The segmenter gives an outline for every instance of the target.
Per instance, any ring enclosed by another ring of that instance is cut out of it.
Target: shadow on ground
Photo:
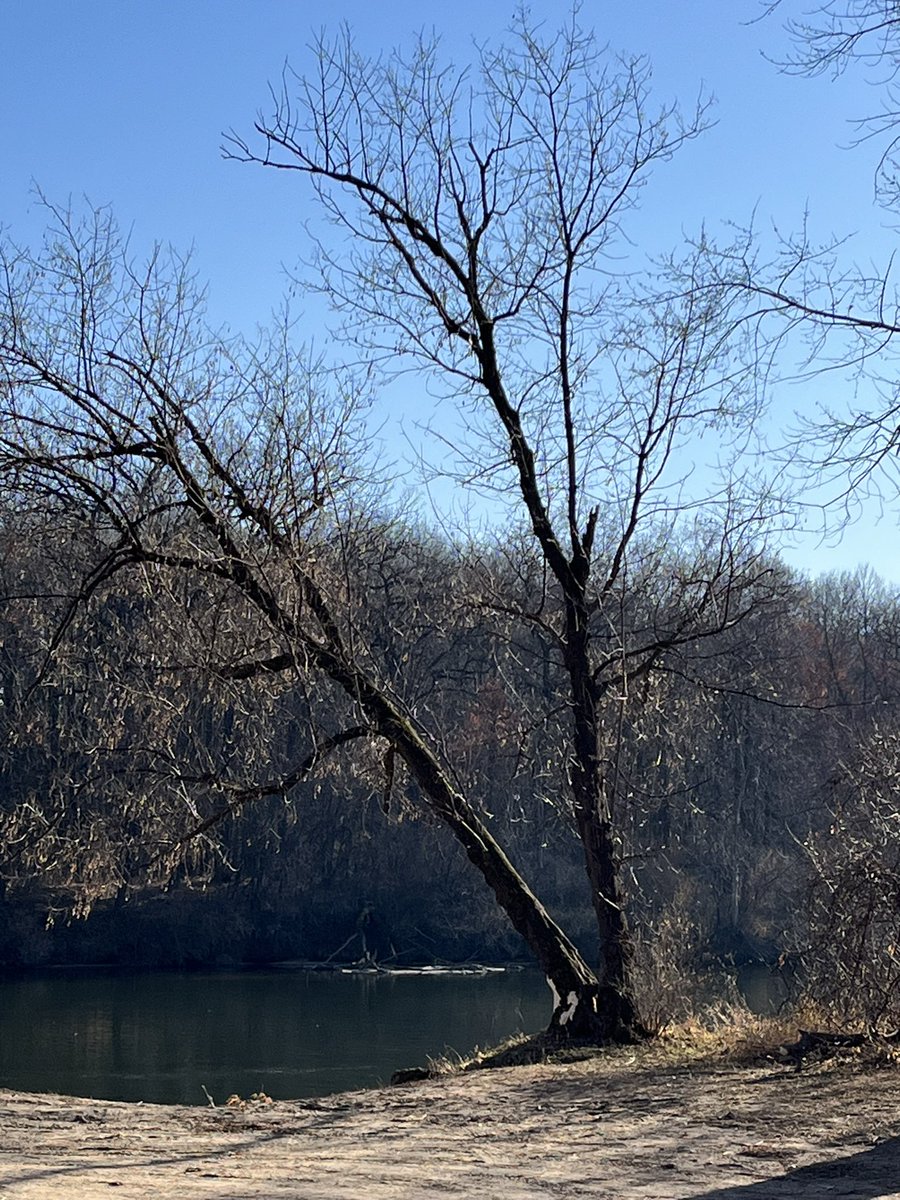
[[[843,1200],[873,1200],[900,1194],[900,1137],[892,1137],[858,1153],[825,1162],[815,1163],[789,1171],[783,1175],[752,1183],[735,1185],[692,1194],[687,1200],[798,1200],[802,1198],[821,1200],[827,1197]]]

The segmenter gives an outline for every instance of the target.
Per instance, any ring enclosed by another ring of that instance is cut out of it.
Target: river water
[[[60,969],[0,981],[0,1086],[31,1091],[54,1091],[107,1099],[196,1104],[208,1103],[203,1087],[220,1104],[232,1093],[264,1092],[274,1098],[306,1097],[385,1082],[397,1068],[423,1064],[427,1057],[492,1045],[514,1031],[540,1029],[548,1021],[551,994],[540,974],[530,970],[469,974],[366,975],[281,969],[197,972],[136,972]]]
[[[191,972],[129,972],[94,968],[49,970],[0,980],[0,1086],[27,1091],[50,1091],[115,1100],[208,1104],[207,1092],[220,1105],[232,1094],[263,1092],[275,1098],[301,1098],[386,1082],[396,1068],[423,1064],[429,1056],[467,1054],[477,1046],[491,1046],[515,1031],[536,1031],[547,1025],[551,996],[542,975],[533,970],[492,971],[482,975],[463,974],[367,975],[280,969]],[[770,989],[759,972],[743,982],[758,1010],[770,1006]]]

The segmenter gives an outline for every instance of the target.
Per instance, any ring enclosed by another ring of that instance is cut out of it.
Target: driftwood
[[[798,1071],[802,1068],[803,1060],[813,1054],[823,1055],[836,1052],[842,1049],[869,1045],[874,1046],[896,1044],[900,1041],[900,1030],[883,1035],[872,1032],[862,1033],[834,1033],[805,1030],[800,1030],[797,1042],[780,1048],[781,1057],[794,1062]]]
[[[432,1077],[431,1071],[425,1067],[413,1067],[395,1071],[391,1076],[390,1081],[391,1085],[398,1085],[425,1080]]]

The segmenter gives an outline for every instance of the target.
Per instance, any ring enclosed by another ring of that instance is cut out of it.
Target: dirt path
[[[349,1197],[372,1200],[438,1196],[506,1200],[596,1197],[605,1200],[743,1200],[900,1198],[900,1074],[893,1070],[804,1072],[780,1069],[671,1068],[641,1066],[625,1060],[485,1071],[376,1091],[350,1093],[313,1101],[212,1109],[124,1104],[0,1091],[0,1199],[5,1200],[89,1200],[104,1197],[164,1200]]]

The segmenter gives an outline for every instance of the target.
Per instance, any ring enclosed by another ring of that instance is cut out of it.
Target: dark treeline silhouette
[[[188,577],[175,588],[148,574],[69,612],[69,586],[93,532],[73,521],[68,541],[10,513],[2,525],[5,604],[2,616],[2,962],[8,965],[64,960],[170,964],[297,958],[401,962],[521,959],[525,950],[447,832],[423,808],[416,784],[374,737],[326,748],[320,708],[301,673],[228,680],[215,668],[213,645],[225,629],[232,646],[253,644],[254,621]],[[649,973],[715,956],[771,959],[808,941],[806,888],[840,839],[839,821],[849,819],[846,778],[864,745],[870,760],[895,712],[900,678],[900,602],[869,572],[804,580],[772,561],[768,600],[750,620],[679,656],[620,700],[606,751],[614,757],[620,854],[639,943],[639,969]],[[488,547],[468,547],[464,559],[434,535],[398,523],[371,528],[352,556],[364,601],[368,643],[396,667],[397,692],[422,723],[442,731],[459,781],[526,877],[587,956],[592,951],[592,916],[566,792],[565,712],[560,712],[560,662],[539,634],[512,629],[482,597],[486,579],[507,589],[533,585]],[[658,601],[642,587],[627,614],[637,624]],[[347,702],[336,690],[329,702],[336,727],[347,720]],[[65,641],[48,653],[64,618],[73,624]],[[669,570],[677,570],[679,550],[668,547]]]

